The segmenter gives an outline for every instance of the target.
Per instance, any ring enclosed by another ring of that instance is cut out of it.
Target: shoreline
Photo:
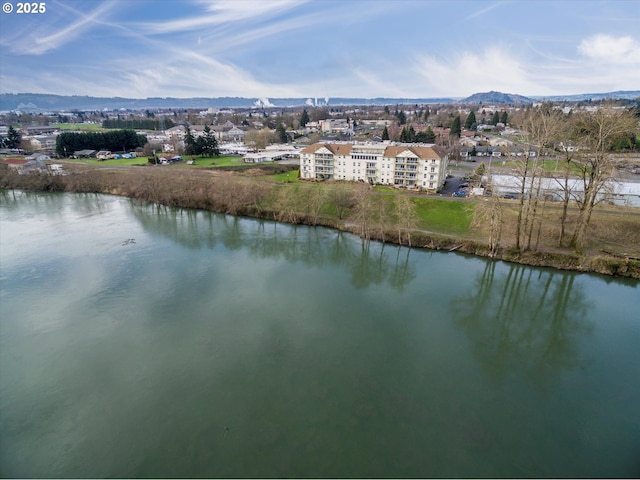
[[[359,225],[351,220],[333,218],[328,219],[320,215],[311,216],[302,214],[288,215],[269,209],[260,208],[250,198],[252,191],[261,189],[260,184],[253,184],[242,177],[215,177],[219,179],[242,179],[232,190],[220,192],[218,188],[207,190],[208,186],[193,181],[195,177],[190,179],[189,188],[195,191],[181,191],[179,196],[176,191],[169,191],[168,184],[159,178],[138,179],[140,183],[131,182],[127,171],[122,175],[95,176],[80,174],[60,176],[38,175],[12,175],[5,172],[0,172],[0,188],[4,190],[107,194],[131,198],[172,207],[207,210],[220,213],[292,224],[327,227],[356,235],[364,241],[373,241],[438,251],[454,251],[485,258],[530,266],[552,268],[559,270],[601,274],[613,277],[640,280],[640,258],[604,251],[592,252],[588,255],[554,251],[550,249],[519,251],[507,245],[499,246],[493,253],[487,244],[460,236],[444,234],[415,229],[399,234],[397,229],[373,229],[365,236],[359,231]],[[216,195],[238,196],[238,198],[217,198]],[[147,184],[141,180],[147,180],[153,184]]]

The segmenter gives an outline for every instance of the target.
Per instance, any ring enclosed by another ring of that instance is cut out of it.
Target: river
[[[4,477],[547,477],[636,477],[640,475],[640,290],[638,281],[523,266],[463,255],[371,243],[342,232],[158,206],[106,195],[55,194],[2,191],[0,197],[0,475]]]

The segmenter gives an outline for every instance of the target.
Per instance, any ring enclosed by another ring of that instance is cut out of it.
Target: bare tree
[[[375,211],[374,194],[371,187],[367,185],[360,185],[356,187],[354,194],[356,203],[355,212],[355,218],[360,228],[362,238],[364,242],[368,243],[370,239],[373,217]]]
[[[312,185],[305,188],[304,198],[306,207],[306,215],[309,222],[313,225],[317,225],[319,217],[327,197],[327,193],[323,187],[318,185]]]
[[[564,141],[560,147],[562,154],[562,167],[560,176],[553,176],[556,182],[560,188],[562,197],[562,212],[560,218],[560,231],[558,241],[558,245],[562,247],[565,239],[569,205],[574,195],[574,182],[571,181],[571,175],[574,158],[574,147],[566,145]]]
[[[246,132],[244,139],[245,144],[249,145],[257,149],[264,149],[268,144],[274,143],[275,139],[275,135],[269,128],[265,128],[261,130],[250,130]]]
[[[562,112],[545,103],[540,108],[528,111],[522,121],[522,128],[528,132],[528,140],[523,161],[519,169],[518,175],[520,179],[520,198],[516,229],[516,248],[521,249],[526,239],[526,249],[530,248],[538,211],[538,202],[540,198],[542,181],[544,170],[544,160],[547,148],[551,146],[562,120]]]
[[[616,110],[609,108],[601,108],[594,112],[580,113],[576,120],[577,139],[581,146],[586,147],[586,151],[580,155],[580,161],[576,162],[582,188],[582,195],[576,196],[579,212],[575,231],[570,243],[577,253],[582,253],[586,234],[594,207],[602,198],[602,194],[612,184],[614,169],[609,154],[614,143],[622,137],[638,130],[638,121],[629,110]]]
[[[352,186],[345,183],[336,183],[327,187],[328,191],[329,202],[333,205],[340,220],[343,219],[349,209],[353,207],[354,203],[354,198]]]
[[[375,216],[377,221],[380,239],[384,243],[386,239],[385,234],[389,227],[392,220],[392,215],[393,205],[390,199],[385,195],[379,195],[375,204]]]
[[[395,201],[397,216],[398,242],[402,245],[402,235],[403,231],[407,235],[408,246],[412,246],[411,237],[411,232],[417,227],[417,215],[414,204],[409,196],[405,195],[397,195]]]

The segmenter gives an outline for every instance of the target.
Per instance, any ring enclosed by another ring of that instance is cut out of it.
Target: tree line
[[[143,147],[147,140],[145,135],[138,134],[133,130],[116,130],[107,132],[65,132],[58,135],[56,139],[56,153],[61,156],[67,157],[76,151],[83,150],[93,150],[128,151]]]
[[[550,180],[555,186],[557,200],[553,204],[560,207],[558,236],[555,241],[558,246],[572,248],[578,255],[583,253],[594,209],[598,204],[609,199],[616,181],[616,167],[610,154],[620,145],[633,146],[638,130],[638,117],[632,109],[601,108],[594,112],[567,114],[549,104],[543,104],[538,108],[530,109],[523,118],[519,128],[526,132],[527,144],[525,155],[518,160],[514,175],[518,183],[518,194],[517,217],[515,221],[515,247],[516,251],[537,250],[541,237],[545,235],[544,214],[549,207],[550,194],[542,186]],[[492,200],[483,206],[485,223],[490,228],[490,246],[493,252],[499,247],[503,230],[508,222],[500,197],[494,193]],[[577,208],[577,215],[570,215],[571,208]],[[550,169],[549,162],[555,162],[554,168]]]
[[[139,118],[133,119],[105,119],[102,123],[102,127],[106,129],[125,129],[148,130],[161,131],[175,126],[174,122],[169,119]]]

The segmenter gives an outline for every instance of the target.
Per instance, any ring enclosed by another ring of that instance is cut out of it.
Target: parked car
[[[466,197],[468,196],[468,192],[464,190],[458,190],[452,194],[452,196],[457,197]]]

